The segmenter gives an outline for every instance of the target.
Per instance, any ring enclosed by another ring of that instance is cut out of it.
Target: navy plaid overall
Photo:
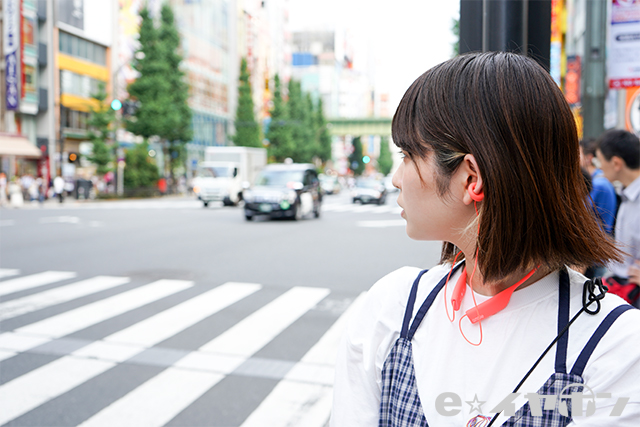
[[[432,291],[417,312],[415,319],[411,322],[419,282],[422,276],[428,270],[422,270],[415,280],[411,290],[400,335],[384,364],[382,372],[382,390],[379,421],[379,427],[429,427],[423,411],[417,387],[412,357],[412,348],[411,341],[422,320],[446,281],[446,275]],[[582,374],[589,358],[600,340],[618,317],[633,306],[624,304],[611,311],[601,323],[579,355],[571,371],[567,374],[566,359],[568,340],[568,332],[563,334],[556,345],[555,371],[538,391],[538,395],[552,395],[569,394],[582,391],[582,386],[566,387],[571,384],[583,384]],[[542,410],[542,416],[533,416],[528,402],[501,426],[506,427],[565,427],[571,420],[571,400],[557,398],[555,410]],[[560,273],[558,318],[558,332],[562,331],[569,322],[570,286],[568,273],[563,269]],[[559,408],[560,404],[566,405],[568,416],[561,415]],[[455,267],[456,271],[463,263],[460,263]]]

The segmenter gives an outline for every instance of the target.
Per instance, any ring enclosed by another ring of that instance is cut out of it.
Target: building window
[[[61,122],[63,128],[78,130],[88,130],[89,113],[84,112],[70,109],[63,106],[61,110]]]
[[[61,90],[63,94],[69,94],[79,96],[85,98],[91,98],[93,94],[97,94],[101,83],[106,84],[103,82],[88,76],[75,73],[68,70],[60,70],[61,76]]]
[[[59,51],[63,53],[89,61],[101,65],[106,65],[106,48],[103,46],[81,38],[71,34],[60,31],[59,34]]]

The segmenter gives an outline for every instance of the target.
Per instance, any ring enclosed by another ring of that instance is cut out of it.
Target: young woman
[[[376,282],[360,309],[351,320],[344,337],[336,366],[332,427],[381,426],[632,426],[640,426],[640,312],[567,266],[603,265],[622,256],[602,230],[587,201],[588,193],[580,170],[578,140],[574,118],[561,92],[551,78],[535,61],[515,54],[495,52],[460,56],[438,65],[419,77],[405,94],[393,119],[392,136],[404,157],[393,179],[408,234],[412,239],[444,241],[441,264],[427,271],[405,266]]]

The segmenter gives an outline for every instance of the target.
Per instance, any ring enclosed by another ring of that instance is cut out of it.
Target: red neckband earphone
[[[536,272],[538,267],[536,267],[519,281],[513,285],[495,295],[488,300],[466,311],[465,314],[473,325],[481,320],[491,316],[502,310],[507,306],[514,291],[527,280]],[[465,267],[455,286],[451,300],[454,311],[459,311],[461,303],[467,288],[466,283],[467,273]]]
[[[537,266],[515,284],[510,286],[479,305],[476,302],[474,293],[472,293],[474,307],[467,310],[463,316],[459,319],[459,329],[464,339],[471,345],[478,346],[482,343],[483,337],[481,320],[489,317],[497,313],[502,310],[507,306],[514,291],[532,276],[537,270],[539,266]],[[458,252],[453,261],[451,269],[445,283],[445,307],[447,316],[452,323],[455,319],[455,312],[459,311],[467,288],[467,268],[465,266],[453,290],[451,298],[451,303],[453,310],[453,317],[449,317],[448,302],[446,302],[447,286],[455,264],[457,259],[461,252]],[[472,324],[478,323],[480,336],[480,341],[476,343],[471,342],[465,335],[462,329],[462,319],[467,316]],[[484,200],[484,192],[477,194],[474,191],[478,182],[473,182],[467,188],[469,195],[474,202],[474,207],[478,217],[477,202]],[[470,282],[472,282],[477,266],[479,247],[477,247],[475,255],[474,266],[471,276]],[[479,234],[480,226],[478,222],[478,236]]]

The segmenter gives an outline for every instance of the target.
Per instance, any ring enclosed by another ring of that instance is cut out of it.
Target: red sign
[[[565,79],[565,97],[568,103],[573,106],[581,103],[580,94],[581,61],[579,56],[568,56],[567,59]]]

